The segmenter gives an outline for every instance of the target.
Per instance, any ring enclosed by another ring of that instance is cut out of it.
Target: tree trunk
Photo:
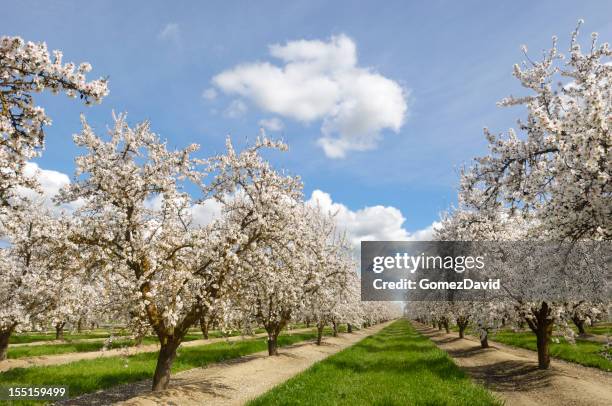
[[[310,319],[308,318],[306,318],[305,322],[306,328],[310,328]]]
[[[549,318],[551,310],[546,302],[543,302],[539,309],[531,310],[535,317],[534,319],[525,319],[532,331],[536,334],[538,355],[538,367],[541,369],[548,369],[550,365],[549,345],[553,327],[553,320]]]
[[[273,333],[268,333],[268,343],[267,341],[268,347],[268,353],[270,356],[274,355],[278,355],[278,341],[277,343],[278,334]]]
[[[444,321],[443,324],[443,325],[445,329],[446,333],[450,333],[450,330],[448,321]]]
[[[209,325],[208,321],[206,321],[204,317],[201,317],[200,320],[200,326],[203,336],[204,339],[209,339]]]
[[[176,350],[181,340],[174,340],[167,338],[160,339],[161,347],[158,356],[157,363],[153,379],[152,391],[160,391],[166,389],[169,385],[171,369],[173,362],[176,357]]]
[[[138,334],[135,338],[135,346],[137,347],[141,346],[143,341],[144,335],[142,334]]]
[[[480,342],[481,344],[481,348],[489,348],[488,339],[488,334],[481,336]]]
[[[347,331],[348,333],[352,333],[353,331],[353,329],[352,324],[348,323],[347,326]]]
[[[56,336],[55,339],[58,340],[64,340],[64,333],[63,329],[65,325],[65,322],[60,322],[56,324],[55,328],[56,332]]]
[[[77,323],[77,332],[80,333],[82,332],[82,325],[83,323],[82,318],[79,318],[79,319]]]
[[[576,326],[580,335],[584,335],[586,334],[585,327],[585,320],[580,318],[576,316],[572,317],[572,319],[573,322]]]
[[[12,333],[14,328],[10,327],[9,329],[0,331],[0,361],[8,359],[7,358],[8,349],[10,337]]]
[[[442,329],[442,323],[440,322],[438,322],[438,330],[441,331]]]
[[[336,322],[334,322],[336,321],[332,322],[333,332],[333,337],[338,337],[338,326]]]
[[[469,323],[469,316],[461,316],[457,318],[457,323],[459,330],[459,337],[463,339],[464,337],[465,339],[465,331]]]
[[[317,327],[317,339],[316,344],[321,346],[323,333],[324,325],[322,324],[318,324]]]
[[[550,364],[549,344],[550,338],[550,333],[544,328],[540,328],[536,334],[537,338],[538,360],[538,365],[540,369],[548,369]]]

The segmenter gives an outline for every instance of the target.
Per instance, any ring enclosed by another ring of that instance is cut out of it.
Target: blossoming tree
[[[258,140],[257,145],[237,154],[228,140],[228,153],[205,160],[190,157],[199,148],[194,144],[183,150],[169,151],[165,143],[149,130],[149,123],[142,123],[133,128],[128,127],[125,115],[117,116],[107,141],[100,137],[84,121],[82,134],[75,136],[75,142],[88,152],[76,159],[78,180],[62,191],[61,201],[82,199],[86,203],[76,212],[83,225],[81,234],[74,238],[75,242],[98,249],[111,265],[105,269],[124,281],[117,286],[123,287],[125,300],[131,301],[134,315],[144,319],[156,333],[161,345],[153,381],[153,390],[167,388],[176,351],[187,331],[213,303],[235,285],[237,264],[258,242],[274,233],[279,206],[283,200],[294,193],[295,180],[278,174],[259,155],[258,150],[265,147],[283,147],[267,140]],[[204,190],[206,198],[218,200],[223,206],[222,216],[210,224],[200,226],[192,222],[193,200],[181,187],[187,180]],[[206,173],[213,177],[208,185],[203,184]]]
[[[43,108],[35,104],[33,94],[48,90],[55,94],[64,91],[68,97],[78,97],[88,104],[99,102],[108,92],[106,78],[87,82],[86,75],[91,69],[90,63],[82,63],[77,66],[73,63],[62,63],[62,51],[53,51],[53,58],[49,53],[45,43],[26,42],[19,37],[1,36],[0,41],[0,207],[13,206],[19,198],[16,187],[21,186],[35,188],[37,182],[24,174],[24,168],[27,161],[37,156],[44,146],[44,136],[43,127],[52,123]]]
[[[528,223],[523,239],[566,240],[609,240],[612,235],[612,192],[610,151],[610,117],[612,113],[612,66],[609,62],[612,53],[607,43],[597,45],[597,34],[593,34],[589,51],[584,54],[578,42],[578,28],[573,32],[568,59],[557,51],[557,39],[553,38],[553,48],[538,62],[528,60],[523,66],[515,65],[513,73],[530,94],[523,97],[508,97],[499,104],[503,106],[524,105],[527,109],[527,118],[519,122],[519,128],[525,136],[521,137],[512,129],[507,137],[497,136],[485,129],[490,151],[489,155],[477,158],[474,166],[463,172],[461,187],[461,196],[466,205],[487,213],[504,207],[514,222],[519,212]],[[538,356],[540,368],[548,368],[550,361],[548,347],[554,322],[565,323],[564,311],[568,309],[567,303],[543,300],[538,302],[528,301],[518,303],[516,310],[538,337]],[[516,281],[520,280],[520,272],[513,273]],[[524,281],[523,287],[528,288],[528,281]]]

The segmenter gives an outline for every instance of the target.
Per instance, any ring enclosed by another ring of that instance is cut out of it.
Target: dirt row
[[[483,349],[478,341],[472,338],[460,339],[456,334],[448,334],[418,323],[414,323],[415,328],[422,334],[428,337],[440,348],[446,351],[462,369],[466,371],[474,380],[486,386],[509,406],[546,405],[612,405],[612,373],[571,363],[553,359],[549,370],[538,370],[537,355],[534,351],[519,349],[490,341],[491,348]]]

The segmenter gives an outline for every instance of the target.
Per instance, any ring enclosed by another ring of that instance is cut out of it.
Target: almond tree
[[[510,237],[504,220],[508,217],[500,210],[481,211],[470,209],[463,199],[461,207],[443,215],[439,226],[434,231],[434,239],[442,241],[494,241]],[[465,331],[471,321],[478,329],[482,348],[488,348],[488,336],[491,331],[497,328],[499,321],[507,307],[506,301],[496,297],[495,301],[486,300],[480,301],[464,301],[449,303],[445,306],[435,306],[432,310],[438,320],[446,321],[444,312],[448,312],[459,328],[459,337],[464,339]]]
[[[356,326],[361,325],[363,318],[361,311],[360,300],[360,289],[359,280],[355,272],[353,263],[348,257],[344,264],[340,263],[338,265],[340,269],[344,268],[344,272],[336,275],[330,279],[308,298],[308,308],[307,313],[310,320],[314,321],[317,328],[317,345],[321,345],[322,342],[323,330],[326,325],[331,325],[334,336],[338,333],[338,325],[345,322],[348,326],[348,332],[352,332],[352,326]]]
[[[153,379],[153,391],[167,388],[176,351],[188,330],[213,303],[231,289],[237,277],[237,264],[260,241],[277,232],[274,221],[282,214],[281,202],[294,194],[295,180],[278,174],[259,155],[258,151],[263,147],[284,148],[263,138],[242,153],[236,153],[229,141],[227,153],[205,160],[190,157],[199,147],[193,144],[185,149],[172,151],[152,132],[146,122],[129,128],[124,115],[119,115],[106,140],[98,136],[84,120],[82,133],[76,136],[74,141],[88,152],[76,159],[77,179],[62,191],[60,201],[83,199],[85,205],[76,212],[83,225],[81,234],[74,237],[75,242],[98,249],[108,262],[104,270],[122,281],[117,285],[136,317],[144,318],[155,332],[160,342],[160,349]],[[223,216],[210,224],[199,226],[193,223],[191,216],[193,202],[190,196],[181,189],[187,180],[205,191],[205,198],[214,198],[223,204]],[[208,173],[213,178],[208,185],[204,185],[203,178]]]
[[[578,330],[579,335],[585,335],[586,333],[585,327],[592,324],[595,321],[600,320],[606,311],[606,307],[604,303],[594,303],[584,300],[580,300],[578,301],[569,301],[565,304],[567,313],[568,313],[571,320]]]
[[[523,67],[515,64],[514,75],[531,94],[523,97],[508,97],[500,102],[501,106],[525,105],[528,117],[517,124],[525,136],[521,138],[511,129],[507,137],[493,135],[487,129],[486,134],[491,154],[476,159],[475,166],[465,173],[462,182],[462,190],[478,189],[479,193],[466,193],[472,205],[479,208],[502,203],[516,210],[528,213],[538,220],[532,235],[542,234],[550,239],[612,239],[612,183],[609,178],[612,168],[610,157],[610,118],[612,114],[612,66],[609,61],[612,53],[607,43],[597,45],[597,34],[593,34],[590,50],[584,54],[577,40],[578,28],[572,35],[569,59],[557,51],[557,39],[553,38],[553,46],[539,63],[529,60]]]
[[[94,314],[99,317],[99,310],[106,302],[99,283],[95,283],[95,280],[88,280],[92,277],[86,271],[89,267],[87,263],[84,263],[81,269],[76,269],[65,277],[62,281],[61,285],[61,289],[57,289],[55,297],[53,298],[54,304],[53,309],[47,313],[47,317],[50,321],[56,332],[56,340],[63,340],[64,329],[67,325],[78,326],[81,330],[83,320],[89,315]]]
[[[0,360],[6,359],[9,339],[12,333],[23,328],[44,324],[49,314],[58,308],[58,299],[63,293],[63,284],[75,271],[74,265],[79,262],[80,255],[73,244],[68,241],[70,226],[67,218],[56,218],[41,204],[28,203],[27,210],[16,212],[5,225],[8,246],[0,249],[0,269],[2,277],[0,283]]]
[[[307,297],[321,285],[325,273],[324,265],[317,262],[318,255],[325,247],[326,229],[316,229],[318,213],[305,206],[301,200],[293,200],[285,199],[286,208],[282,211],[291,215],[284,217],[285,227],[281,227],[278,234],[262,243],[258,244],[257,249],[249,254],[241,265],[245,283],[241,290],[241,294],[236,297],[239,306],[265,328],[268,335],[268,355],[278,355],[277,339],[280,333],[297,314],[303,312]]]
[[[373,301],[364,301],[360,303],[363,316],[363,326],[368,327],[391,320],[395,319],[402,316],[403,312],[401,307],[395,303],[391,302]]]
[[[597,45],[597,34],[593,34],[589,52],[583,53],[577,39],[578,29],[573,32],[568,59],[557,51],[557,39],[553,38],[553,46],[540,62],[527,61],[521,66],[515,65],[513,73],[530,94],[520,98],[510,97],[500,102],[502,106],[525,105],[528,112],[527,118],[519,123],[519,128],[526,135],[521,138],[511,129],[507,138],[485,131],[491,154],[477,159],[474,166],[463,173],[461,194],[466,204],[479,210],[489,211],[497,207],[508,207],[511,215],[519,212],[531,219],[528,238],[575,241],[588,239],[607,240],[612,237],[612,191],[610,153],[610,120],[612,109],[612,65],[608,62],[612,53],[607,43]],[[537,336],[540,368],[548,368],[550,359],[547,350],[553,325],[563,307],[562,303],[555,304],[543,301],[538,304],[522,303],[519,310]]]
[[[53,51],[51,57],[45,43],[26,42],[19,37],[1,36],[0,41],[0,207],[8,208],[15,205],[20,198],[17,194],[17,186],[36,187],[36,180],[26,176],[23,171],[27,161],[37,156],[44,146],[44,138],[43,127],[52,123],[43,108],[35,104],[33,94],[48,90],[55,94],[63,92],[70,97],[80,97],[87,105],[101,101],[108,93],[106,78],[87,82],[86,75],[91,69],[90,63],[82,63],[77,66],[73,63],[62,63],[62,51]]]

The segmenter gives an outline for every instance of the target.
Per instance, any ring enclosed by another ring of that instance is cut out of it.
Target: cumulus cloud
[[[271,56],[280,60],[283,65],[277,65],[267,62],[246,63],[222,72],[212,78],[212,84],[225,93],[239,96],[250,101],[262,110],[305,123],[321,121],[321,135],[317,142],[329,158],[344,158],[348,151],[374,149],[381,138],[381,131],[389,129],[398,133],[404,122],[407,109],[407,92],[396,82],[383,76],[371,69],[358,66],[355,42],[346,35],[332,36],[328,41],[312,40],[300,40],[269,46],[269,52]]]
[[[33,190],[21,187],[18,192],[23,196],[28,198],[33,201],[42,201],[45,206],[55,211],[60,210],[66,210],[71,211],[82,205],[82,201],[78,201],[59,206],[55,205],[52,199],[64,186],[70,184],[70,179],[67,174],[57,171],[39,168],[39,165],[33,162],[28,162],[25,166],[24,171],[25,175],[36,179],[39,184],[41,194]]]
[[[176,42],[180,41],[180,29],[178,23],[167,23],[162,29],[157,36],[160,40]]]
[[[359,250],[361,241],[381,240],[394,241],[411,241],[428,240],[432,238],[434,228],[439,224],[436,222],[424,229],[413,232],[407,230],[402,226],[406,219],[398,208],[383,205],[370,206],[354,211],[340,203],[334,202],[329,194],[320,190],[314,190],[307,204],[320,207],[325,212],[329,212],[335,216],[339,231],[346,233],[355,251]]]
[[[284,124],[283,123],[280,119],[276,118],[271,118],[269,119],[263,119],[259,121],[259,126],[269,131],[274,131],[272,132],[280,131],[284,128]]]

